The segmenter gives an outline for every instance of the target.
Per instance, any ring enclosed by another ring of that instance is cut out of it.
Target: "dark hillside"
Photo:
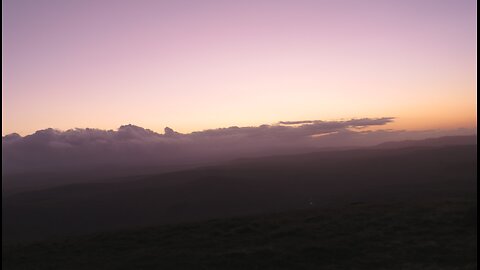
[[[164,174],[114,183],[73,184],[51,189],[16,194],[3,199],[3,240],[9,242],[23,240],[44,239],[49,237],[145,226],[266,213],[360,201],[372,203],[403,202],[419,198],[435,200],[452,197],[472,198],[476,196],[476,145],[441,147],[420,147],[396,149],[371,149],[325,152],[244,160],[224,165]]]
[[[135,269],[359,269],[477,269],[476,201],[456,198],[442,200],[419,200],[400,203],[374,204],[358,202],[331,207],[241,218],[212,220],[199,223],[189,223],[146,228],[141,230],[122,231],[22,245],[4,247],[2,263],[5,269]]]

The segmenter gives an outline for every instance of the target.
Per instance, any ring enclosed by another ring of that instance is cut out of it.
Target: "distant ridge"
[[[469,135],[467,136],[448,136],[435,138],[431,138],[420,140],[414,140],[394,141],[382,143],[372,147],[376,149],[392,149],[396,148],[417,147],[439,147],[443,146],[466,145],[477,145],[477,135]]]

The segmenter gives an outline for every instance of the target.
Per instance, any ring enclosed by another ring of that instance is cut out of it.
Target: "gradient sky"
[[[329,1],[283,1],[279,0],[231,1],[49,0],[3,0],[2,59],[2,135],[14,132],[24,135],[49,127],[64,129],[79,127],[114,129],[123,124],[130,123],[161,132],[166,125],[182,132],[235,125],[243,126],[273,123],[284,120],[326,120],[357,117],[397,117],[396,121],[386,127],[408,129],[476,127],[476,18],[476,1],[465,0]]]

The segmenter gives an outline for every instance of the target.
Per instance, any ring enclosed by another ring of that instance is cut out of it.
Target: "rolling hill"
[[[476,145],[458,145],[441,147],[416,147],[393,149],[364,149],[320,152],[297,155],[279,156],[239,160],[223,165],[206,167],[143,177],[135,177],[112,183],[86,183],[66,185],[49,189],[19,193],[3,198],[3,237],[6,242],[23,241],[136,227],[206,220],[210,218],[222,218],[309,208],[313,206],[325,206],[354,201],[379,202],[407,201],[413,198],[441,198],[453,196],[476,197]]]

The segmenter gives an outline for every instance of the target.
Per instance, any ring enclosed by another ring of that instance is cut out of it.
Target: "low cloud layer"
[[[2,166],[5,173],[62,170],[74,170],[95,168],[103,166],[172,166],[184,164],[201,164],[251,156],[305,152],[325,147],[363,146],[372,145],[391,140],[413,139],[445,135],[434,131],[418,132],[397,131],[381,129],[376,131],[371,131],[372,127],[379,127],[394,121],[393,117],[353,119],[342,121],[283,121],[276,124],[251,127],[232,127],[207,130],[185,134],[179,133],[167,127],[163,134],[132,125],[121,126],[118,130],[74,129],[63,131],[52,129],[41,130],[23,137],[13,133],[2,138]],[[366,131],[362,128],[370,128]]]

